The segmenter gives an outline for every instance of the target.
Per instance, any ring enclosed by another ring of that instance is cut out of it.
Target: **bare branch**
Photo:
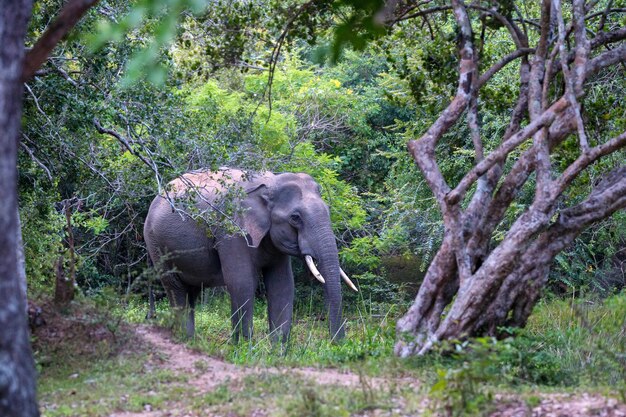
[[[40,160],[34,155],[34,153],[24,142],[20,141],[20,146],[22,146],[29,155],[32,160],[44,170],[49,181],[53,181],[52,175],[48,167]]]
[[[615,49],[611,50],[612,54],[604,53],[587,62],[585,74],[585,78],[587,78],[591,75],[596,73],[601,69],[607,66],[610,66],[621,61],[626,60],[626,52],[621,49],[625,46],[623,45]],[[610,32],[601,32],[594,37],[590,42],[590,46],[591,50],[614,43],[621,41],[626,39],[626,27]],[[561,68],[560,60],[556,61],[551,74],[552,78]],[[569,53],[567,60],[568,63],[572,63],[575,58],[575,53]]]
[[[477,164],[484,159],[484,153],[483,146],[480,133],[480,128],[478,122],[478,115],[477,92],[475,91],[470,100],[467,117],[468,119],[468,127],[469,125],[472,140],[475,151],[475,160]]]
[[[553,19],[554,7],[549,0],[543,0],[541,8],[541,33],[537,49],[532,62],[529,86],[529,98],[528,102],[530,119],[532,121],[538,118],[542,113],[547,103],[542,100],[544,96],[542,82],[545,75],[545,65],[548,52],[549,37],[551,30],[551,23]],[[536,170],[536,184],[535,203],[544,199],[548,193],[548,189],[551,178],[551,165],[549,151],[547,129],[543,126],[533,134],[533,146],[537,149],[535,166]]]
[[[585,73],[586,78],[598,72],[604,68],[617,64],[621,62],[626,61],[626,44],[624,44],[619,47],[603,53],[599,55],[587,62]]]
[[[626,146],[626,131],[603,144],[590,149],[584,153],[571,164],[567,168],[556,182],[551,199],[556,199],[571,183],[581,172],[598,159],[615,151],[625,146]]]
[[[404,15],[397,18],[392,22],[388,23],[388,24],[392,25],[402,21],[409,20],[418,17],[424,17],[431,14],[440,12],[444,11],[448,11],[452,9],[452,6],[439,6],[417,11],[409,15]]]
[[[476,76],[476,65],[472,42],[472,33],[471,24],[464,5],[461,1],[457,0],[453,2],[454,13],[461,32],[461,42],[459,46],[460,57],[459,72],[459,78],[456,95],[452,101],[428,130],[419,140],[411,140],[407,145],[410,153],[420,168],[443,210],[447,210],[444,200],[445,195],[450,189],[442,175],[435,161],[434,154],[435,145],[445,132],[456,123],[466,108],[471,97]]]
[[[131,154],[137,157],[156,174],[158,174],[158,171],[152,162],[148,161],[145,157],[135,151],[127,139],[125,138],[116,131],[104,128],[100,123],[97,118],[93,118],[93,123],[97,131],[102,134],[106,134],[113,137],[119,141]]]
[[[617,30],[609,32],[599,32],[590,42],[591,50],[601,46],[617,42],[626,39],[626,27]]]
[[[315,0],[310,0],[300,6],[288,20],[278,38],[270,56],[269,66],[268,81],[261,98],[263,99],[267,92],[269,112],[268,118],[271,116],[272,104],[271,96],[272,92],[273,81],[281,50],[284,43],[295,20],[310,8],[315,2]]]
[[[626,166],[620,166],[604,176],[602,179],[594,188],[587,199],[573,207],[562,211],[558,222],[567,228],[574,228],[580,230],[586,227],[596,221],[605,218],[617,210],[626,207]],[[624,145],[623,138],[622,139],[622,146]]]
[[[21,78],[23,83],[30,80],[38,69],[47,59],[49,55],[56,46],[70,31],[78,22],[83,15],[100,0],[69,0],[63,7],[56,18],[34,45],[26,54]]]
[[[478,10],[491,15],[506,27],[513,40],[515,44],[518,49],[528,47],[528,40],[525,35],[514,22],[492,8],[484,7],[474,3],[466,7],[473,9]]]
[[[535,48],[522,48],[518,49],[504,57],[481,75],[477,83],[477,89],[480,89],[487,81],[508,64],[518,58],[531,54],[535,53]]]
[[[585,36],[584,15],[580,16],[583,6],[581,0],[574,0],[574,24],[576,41],[575,64],[575,69],[573,75],[570,71],[567,61],[567,53],[565,47],[566,37],[564,20],[562,13],[560,0],[552,0],[553,7],[555,12],[558,24],[558,48],[560,53],[561,63],[561,67],[566,85],[565,90],[565,94],[573,110],[576,121],[581,150],[583,153],[588,151],[589,147],[580,110],[580,105],[576,97],[582,94],[582,86],[584,79],[585,66],[587,59],[587,52],[588,42]]]
[[[495,164],[502,160],[514,149],[543,127],[551,124],[559,114],[567,108],[569,104],[567,100],[562,97],[536,119],[521,130],[501,145],[467,173],[454,190],[450,191],[445,198],[451,204],[456,204],[464,195],[472,184],[481,176]]]
[[[524,33],[510,20],[495,10],[472,3],[466,6],[465,7],[481,11],[493,16],[495,18],[507,28],[517,48],[527,47],[528,42]],[[454,8],[453,6],[438,6],[421,10],[414,13],[407,15],[406,12],[398,17],[394,20],[388,21],[387,25],[394,25],[399,22],[412,19],[418,17],[426,17],[431,14],[448,11]]]

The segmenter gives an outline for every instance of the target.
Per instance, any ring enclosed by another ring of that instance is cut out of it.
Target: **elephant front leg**
[[[233,332],[232,336],[235,343],[239,342],[239,336],[242,335],[245,340],[251,339],[253,332],[253,311],[255,287],[249,288],[233,287],[226,285],[231,297],[231,320]]]
[[[273,266],[263,269],[263,275],[268,305],[269,328],[272,340],[276,342],[280,341],[284,343],[288,340],[292,321],[294,293],[294,282],[290,258],[287,256],[282,256]]]
[[[221,243],[218,248],[224,281],[231,298],[231,319],[233,332],[232,335],[234,343],[238,342],[240,334],[246,339],[252,338],[253,328],[253,312],[255,292],[258,280],[258,273],[253,264],[250,257],[247,245],[235,238],[231,238]]]

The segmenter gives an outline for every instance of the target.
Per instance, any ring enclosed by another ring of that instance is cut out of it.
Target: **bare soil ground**
[[[235,387],[238,381],[247,376],[264,373],[299,375],[313,384],[338,385],[357,388],[362,384],[361,377],[357,374],[330,369],[296,368],[256,368],[237,366],[208,356],[178,343],[172,339],[168,330],[145,325],[136,327],[137,338],[159,354],[152,364],[178,373],[183,373],[189,376],[188,383],[194,387],[198,393],[206,393],[225,383],[231,384]],[[589,394],[571,395],[540,395],[540,402],[532,408],[521,399],[507,397],[499,399],[495,410],[491,415],[495,417],[523,417],[532,416],[561,417],[595,416],[600,417],[626,417],[626,404],[620,404],[617,400]],[[122,412],[113,414],[109,417],[168,417],[181,414],[173,414],[172,409],[176,409],[175,404],[167,404],[167,410],[158,410],[148,409],[139,413]],[[418,388],[421,384],[418,380],[407,378],[391,381],[384,378],[373,378],[367,382],[375,389],[390,383],[408,385]],[[403,415],[401,408],[394,410],[374,410],[366,415],[372,416],[395,415]],[[256,417],[270,415],[267,410],[259,409],[251,414]],[[195,414],[182,415],[191,417]]]

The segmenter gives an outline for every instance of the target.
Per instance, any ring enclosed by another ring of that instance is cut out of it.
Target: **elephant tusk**
[[[320,281],[321,283],[325,284],[325,281],[323,277],[316,267],[311,256],[306,254],[305,259],[306,263],[309,269],[316,279]]]
[[[340,273],[342,278],[350,288],[357,292],[359,292],[357,288],[354,284],[349,278],[345,272],[340,268]]]

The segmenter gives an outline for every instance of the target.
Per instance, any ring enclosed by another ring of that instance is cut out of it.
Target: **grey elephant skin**
[[[237,169],[223,168],[217,171],[194,171],[183,175],[170,183],[163,194],[155,197],[151,204],[144,226],[144,237],[151,260],[156,265],[160,265],[161,279],[171,306],[179,312],[188,307],[186,330],[188,338],[194,335],[194,307],[201,288],[225,286],[231,298],[231,316],[234,339],[251,337],[255,290],[260,278],[264,281],[268,305],[269,329],[274,339],[287,340],[291,327],[294,299],[294,282],[290,256],[313,259],[323,279],[330,334],[333,339],[344,338],[342,319],[342,299],[338,253],[328,208],[321,198],[319,185],[309,175],[301,173],[271,173],[249,174]],[[233,202],[237,208],[230,228],[214,226],[197,219],[203,217],[202,213],[212,216],[226,206],[228,201]],[[190,216],[188,210],[174,209],[185,202],[191,202],[192,211],[201,214]],[[239,229],[240,234],[227,229]]]

